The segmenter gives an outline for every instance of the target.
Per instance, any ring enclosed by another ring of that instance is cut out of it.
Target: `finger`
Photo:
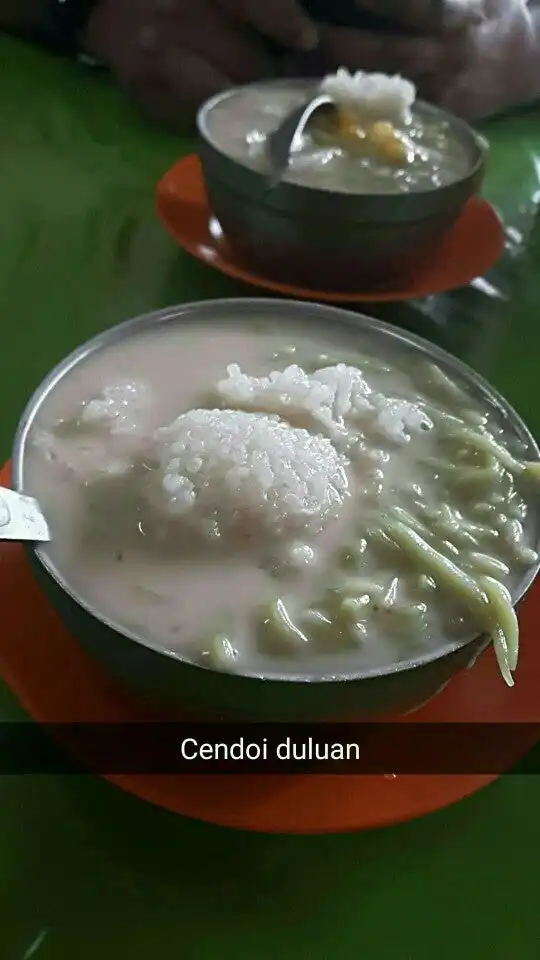
[[[435,103],[440,102],[445,90],[461,72],[467,59],[468,48],[461,35],[454,37],[454,41],[422,38],[391,37],[337,28],[326,28],[321,34],[320,50],[324,57],[325,70],[344,66],[352,71],[361,70],[399,74],[414,82],[420,98]]]
[[[174,55],[160,53],[160,57],[144,63],[139,62],[130,69],[120,72],[118,78],[129,97],[148,118],[175,131],[185,130],[186,120],[191,120],[199,106],[206,100],[231,85],[230,79],[206,60],[190,50],[177,49]]]
[[[407,0],[406,5],[400,0],[357,0],[357,6],[367,11],[378,14],[397,24],[401,24],[427,36],[434,35],[446,30],[450,30],[475,24],[482,20],[485,0]]]
[[[187,48],[176,48],[167,50],[163,56],[161,66],[162,72],[171,89],[176,100],[187,108],[196,109],[205,101],[233,84],[233,79],[210,61],[206,56],[202,56],[197,52]]]
[[[400,73],[410,79],[437,70],[444,57],[443,45],[435,39],[395,37],[335,27],[325,27],[321,29],[320,49],[327,69],[336,69],[341,66],[353,71],[360,70],[390,73]]]
[[[273,77],[276,73],[275,61],[262,38],[252,31],[240,24],[234,24],[214,12],[214,23],[208,24],[203,31],[198,24],[182,23],[175,27],[171,24],[170,40],[189,50],[211,64],[233,83],[240,84]]]
[[[234,20],[248,25],[267,38],[285,47],[307,51],[316,48],[318,41],[318,32],[314,23],[304,12],[297,0],[215,0],[216,4]]]
[[[319,78],[328,72],[324,58],[320,49],[318,49],[310,53],[291,53],[281,58],[278,65],[279,75],[284,78],[292,77],[301,78]]]
[[[443,20],[445,28],[452,30],[474,26],[484,21],[488,14],[487,9],[491,4],[493,0],[445,0],[443,14]],[[501,0],[504,4],[508,4],[508,0]],[[495,4],[499,4],[500,0],[495,0]]]
[[[437,33],[441,29],[445,0],[407,0],[407,4],[403,4],[402,0],[357,0],[357,7],[367,12],[374,13],[385,19],[396,24],[401,24],[416,32],[428,35]]]

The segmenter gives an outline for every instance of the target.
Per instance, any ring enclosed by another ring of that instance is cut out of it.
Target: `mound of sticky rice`
[[[372,407],[367,397],[372,393],[359,370],[342,365],[317,371],[310,375],[297,365],[291,365],[282,371],[275,371],[264,377],[254,377],[244,374],[238,364],[232,364],[227,367],[228,378],[217,383],[217,393],[224,402],[246,409],[256,409],[265,412],[278,414],[303,426],[323,428],[334,440],[342,431],[342,421],[345,414],[349,414],[353,409],[367,411]]]
[[[181,518],[207,537],[216,538],[232,528],[248,539],[255,537],[287,539],[315,535],[338,516],[348,494],[348,482],[344,468],[345,462],[328,439],[291,426],[279,417],[228,409],[220,410],[195,409],[181,415],[170,425],[155,432],[155,442],[160,460],[160,488],[161,506],[170,517]]]
[[[353,74],[344,68],[340,68],[336,73],[326,76],[321,83],[320,90],[330,96],[336,104],[353,108],[372,120],[385,120],[397,123],[409,123],[411,118],[411,109],[416,99],[416,88],[414,84],[398,75],[391,76],[380,73],[369,73],[360,70]]]
[[[407,442],[412,432],[431,428],[432,423],[421,406],[396,398],[388,398],[374,392],[368,384],[362,372],[354,367],[343,364],[322,368],[309,375],[299,365],[290,365],[285,370],[272,372],[266,377],[252,377],[244,373],[236,363],[227,367],[228,377],[217,384],[217,393],[223,401],[232,406],[275,414],[306,427],[314,426],[325,433],[337,444],[350,438],[350,430],[362,431],[363,426],[397,443]]]
[[[140,463],[157,464],[144,495],[163,518],[183,518],[206,535],[217,537],[225,527],[243,529],[247,537],[253,527],[277,537],[287,536],[308,537],[337,515],[347,493],[346,463],[363,457],[366,436],[378,436],[399,446],[409,441],[412,434],[434,426],[422,406],[376,392],[358,368],[342,363],[308,372],[296,364],[260,377],[245,374],[237,363],[227,366],[227,377],[216,384],[215,391],[225,410],[195,409],[183,414],[168,426],[155,431],[155,399],[148,383],[126,380],[105,387],[100,394],[83,402],[69,420],[58,422],[53,430],[35,435],[33,442],[86,486],[105,480],[125,477]]]

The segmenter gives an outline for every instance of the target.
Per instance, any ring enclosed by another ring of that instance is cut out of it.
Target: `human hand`
[[[280,71],[280,50],[309,50],[317,44],[317,31],[295,0],[149,0],[99,0],[90,19],[86,35],[85,48],[110,68],[130,98],[151,117],[174,129],[180,128],[204,100],[229,86],[272,77]]]
[[[448,0],[438,29],[421,21],[428,5],[424,2],[385,0],[384,13],[396,23],[405,22],[423,36],[391,36],[335,27],[321,27],[319,48],[313,56],[296,58],[290,69],[296,72],[328,72],[343,66],[352,71],[359,69],[401,74],[416,83],[420,97],[445,106],[449,110],[470,119],[481,117],[527,100],[540,92],[540,54],[525,0]],[[379,0],[359,0],[363,9],[382,12]]]
[[[342,66],[354,71],[359,69],[401,75],[414,82],[421,97],[432,102],[442,102],[449,87],[467,66],[470,50],[470,32],[479,19],[478,7],[484,0],[447,0],[439,5],[440,17],[433,16],[433,5],[423,0],[384,0],[383,6],[378,0],[358,0],[358,5],[368,12],[378,12],[388,18],[389,22],[416,32],[417,36],[398,33],[392,35],[345,28],[323,27],[317,54],[326,73]]]
[[[470,25],[468,39],[468,57],[463,69],[450,80],[443,92],[441,102],[448,110],[470,119],[481,118],[528,102],[540,94],[540,43],[526,0],[481,0],[481,21]]]

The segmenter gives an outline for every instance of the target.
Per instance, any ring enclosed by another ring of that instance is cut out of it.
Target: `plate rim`
[[[288,297],[337,304],[385,303],[410,301],[440,294],[467,286],[478,276],[482,276],[498,262],[504,250],[505,238],[503,223],[493,205],[480,194],[475,194],[470,198],[460,216],[467,216],[466,211],[474,208],[490,219],[490,224],[493,231],[493,254],[487,267],[482,263],[481,272],[476,271],[451,286],[438,286],[432,289],[346,292],[313,290],[265,278],[220,252],[209,233],[209,248],[216,253],[218,260],[200,255],[201,241],[193,241],[181,236],[175,225],[174,218],[169,215],[167,196],[175,195],[178,202],[187,202],[179,198],[171,183],[180,174],[188,170],[191,177],[197,177],[203,190],[204,185],[199,157],[195,151],[180,158],[170,167],[157,183],[155,198],[155,209],[158,220],[175,243],[200,262],[235,280]]]

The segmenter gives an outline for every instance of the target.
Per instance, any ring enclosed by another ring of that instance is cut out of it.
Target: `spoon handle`
[[[40,542],[47,542],[51,540],[49,528],[41,509],[36,500],[5,487],[0,487],[0,540]]]
[[[267,140],[267,156],[270,167],[270,173],[268,177],[266,193],[277,186],[289,165],[292,148],[297,136],[301,136],[306,125],[314,112],[322,107],[327,107],[332,104],[331,98],[325,94],[321,94],[311,98],[292,111],[270,135]]]

